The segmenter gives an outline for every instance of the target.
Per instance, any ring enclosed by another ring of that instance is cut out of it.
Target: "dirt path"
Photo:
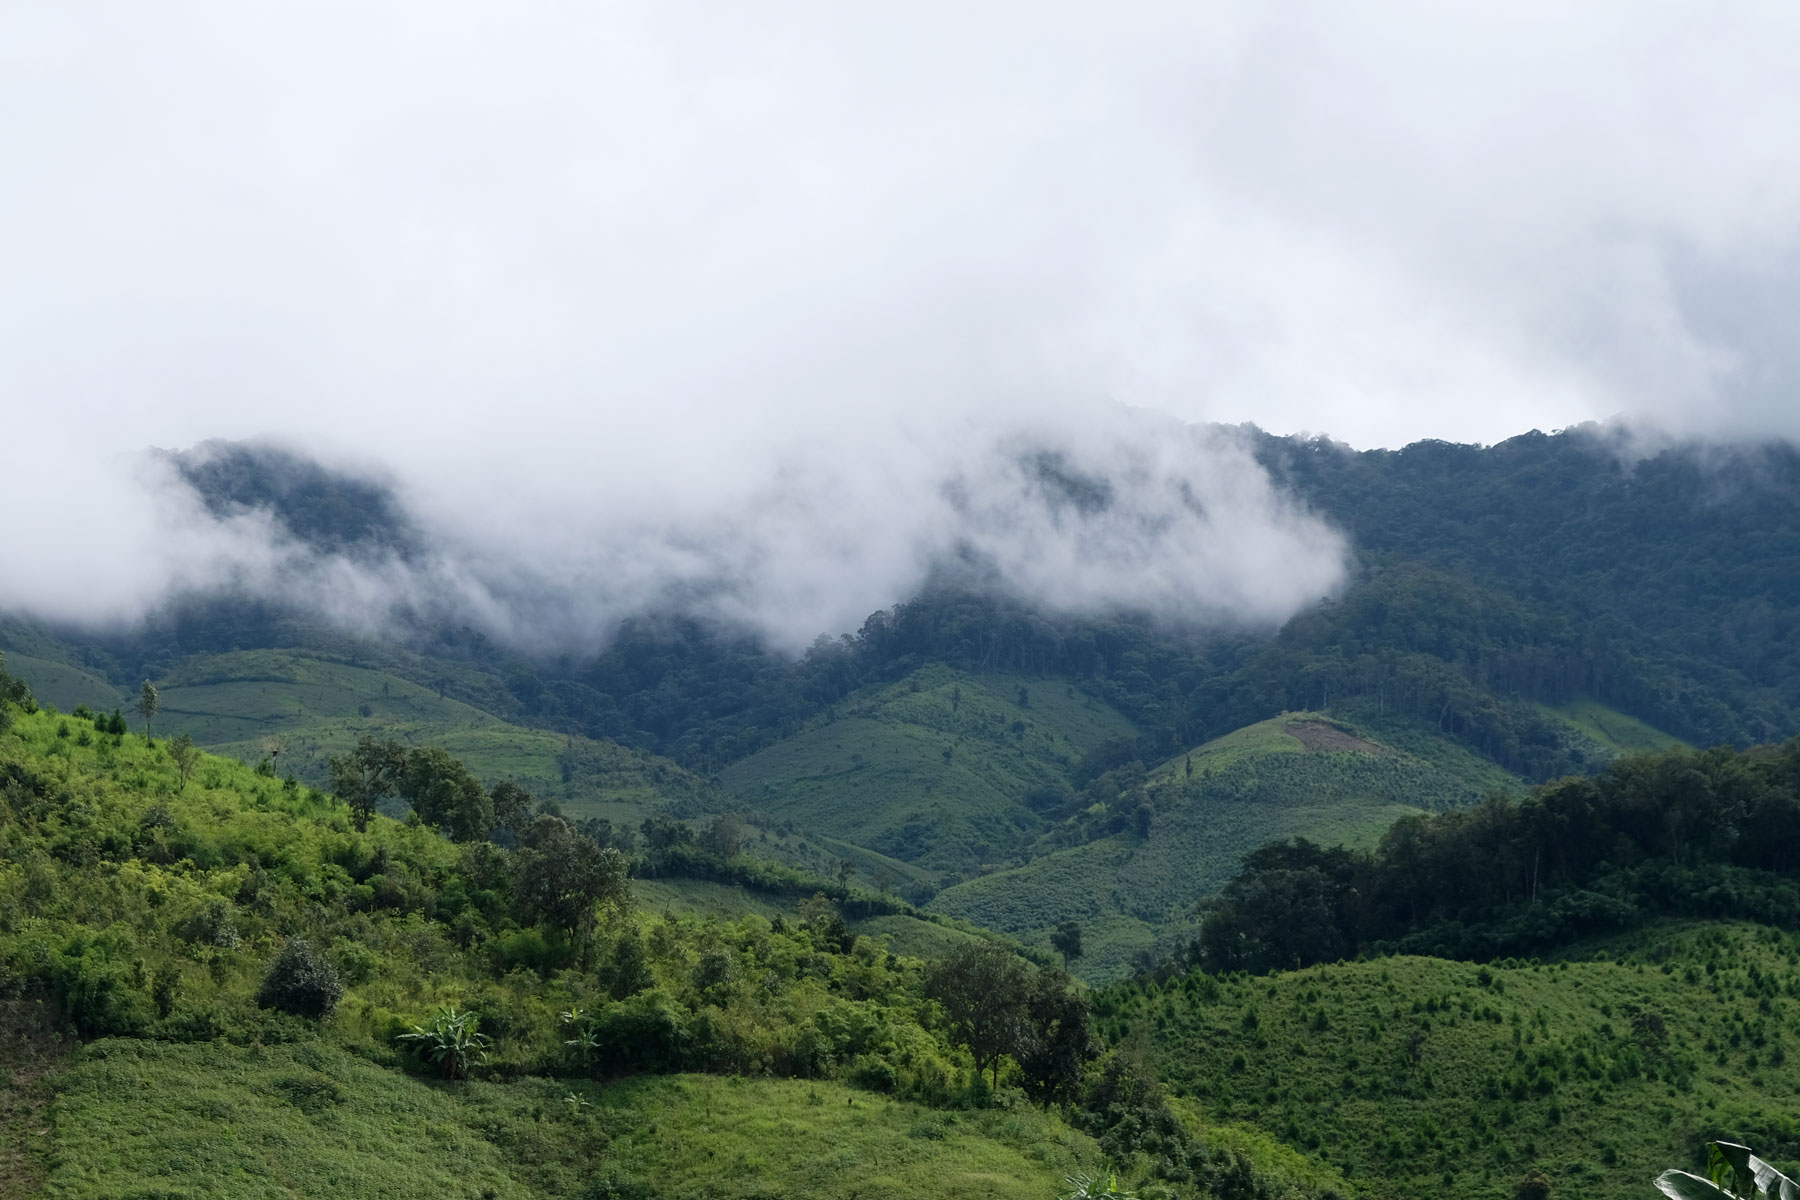
[[[1285,732],[1296,738],[1310,752],[1356,752],[1374,755],[1386,754],[1386,749],[1378,744],[1356,737],[1335,726],[1323,721],[1313,720],[1289,722],[1284,728]]]

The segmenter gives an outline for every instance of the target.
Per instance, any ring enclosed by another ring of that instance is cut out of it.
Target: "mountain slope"
[[[727,790],[743,804],[903,860],[939,870],[966,870],[1013,852],[1043,827],[1033,795],[1065,789],[1074,764],[1110,735],[1130,735],[1132,726],[1118,713],[1070,688],[1012,675],[969,673],[929,666],[899,682],[862,693],[838,705],[827,720],[727,767],[719,775]]]
[[[1411,812],[1466,806],[1509,778],[1445,739],[1418,738],[1410,752],[1372,740],[1357,726],[1320,713],[1291,713],[1235,731],[1157,765],[1123,804],[1132,810],[1135,826],[946,888],[928,908],[1048,945],[1049,932],[1067,920],[1084,928],[1084,956],[1075,968],[1091,979],[1117,978],[1145,950],[1175,950],[1197,931],[1196,906],[1235,874],[1243,855],[1270,841],[1299,835],[1327,845],[1371,846],[1395,819]],[[1072,819],[1107,820],[1104,810]]]

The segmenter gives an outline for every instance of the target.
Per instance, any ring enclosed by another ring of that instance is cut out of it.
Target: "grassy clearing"
[[[893,858],[930,868],[965,870],[1011,851],[1042,829],[1043,822],[1023,801],[1032,788],[1062,785],[1074,763],[1109,733],[1130,731],[1122,716],[1068,687],[998,675],[975,676],[935,665],[841,705],[832,718],[726,768],[720,779],[746,805]]]
[[[1593,700],[1576,700],[1556,707],[1544,707],[1546,711],[1568,724],[1615,755],[1646,751],[1660,752],[1686,745],[1680,740],[1636,719]]]
[[[321,1042],[273,1046],[183,1045],[113,1039],[93,1043],[57,1081],[53,1112],[55,1161],[42,1195],[93,1200],[178,1196],[188,1200],[249,1200],[292,1196],[513,1198],[597,1195],[681,1197],[1045,1197],[1071,1172],[1095,1164],[1097,1154],[1091,1140],[1036,1110],[937,1111],[827,1082],[704,1076],[638,1078],[610,1084],[528,1078],[507,1082],[441,1083],[386,1070]]]
[[[1692,1165],[1706,1139],[1723,1136],[1767,1148],[1777,1160],[1800,1152],[1800,1088],[1786,1058],[1800,1041],[1800,937],[1756,926],[1687,924],[1656,927],[1602,949],[1589,946],[1586,961],[1486,966],[1412,957],[1340,964],[1273,976],[1211,979],[1199,974],[1105,994],[1097,1010],[1104,1035],[1149,1046],[1160,1074],[1207,1121],[1253,1125],[1345,1175],[1356,1189],[1377,1195],[1422,1198],[1477,1190],[1497,1195],[1530,1169],[1545,1169],[1561,1191],[1599,1197],[1641,1197],[1652,1174],[1669,1165]]]

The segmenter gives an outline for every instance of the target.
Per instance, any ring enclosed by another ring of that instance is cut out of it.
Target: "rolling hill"
[[[1030,802],[1033,795],[1065,789],[1075,764],[1110,735],[1130,735],[1133,727],[1121,715],[1068,685],[1007,674],[974,674],[935,665],[846,699],[810,728],[724,768],[719,778],[736,801],[762,812],[935,871],[965,871],[1017,852],[1043,829],[1046,823]]]
[[[1146,951],[1176,949],[1197,931],[1196,906],[1235,874],[1242,856],[1268,842],[1298,835],[1328,845],[1371,846],[1397,817],[1422,810],[1464,807],[1494,787],[1520,788],[1519,782],[1443,738],[1415,737],[1407,751],[1371,739],[1362,728],[1326,714],[1301,712],[1282,715],[1213,740],[1155,766],[1143,779],[1137,827],[1048,853],[1025,864],[958,883],[939,894],[928,907],[1048,947],[1050,931],[1069,920],[1084,930],[1084,955],[1074,968],[1092,979],[1118,978]]]

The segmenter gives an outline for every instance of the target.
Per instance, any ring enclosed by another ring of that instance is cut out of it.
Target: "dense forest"
[[[1745,919],[1791,928],[1800,923],[1800,738],[1778,747],[1678,751],[1620,759],[1594,777],[1566,778],[1542,787],[1518,804],[1497,796],[1472,809],[1400,819],[1368,853],[1298,841],[1269,845],[1246,858],[1244,869],[1208,906],[1195,956],[1211,971],[1294,969],[1374,952],[1402,952],[1478,960],[1540,953],[1583,937],[1628,930],[1661,917],[1686,916]]]

